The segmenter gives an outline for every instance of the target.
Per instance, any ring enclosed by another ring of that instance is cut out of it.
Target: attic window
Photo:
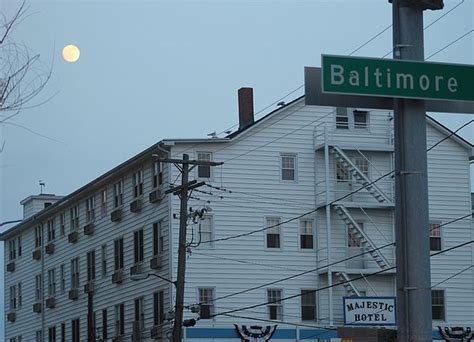
[[[50,206],[51,205],[53,204],[50,202],[45,202],[44,204],[44,208],[46,208]]]
[[[366,129],[368,126],[368,112],[366,111],[353,110],[354,120],[354,128],[359,129]]]

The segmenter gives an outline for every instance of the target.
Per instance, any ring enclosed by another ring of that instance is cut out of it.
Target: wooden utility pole
[[[175,320],[173,330],[173,342],[181,342],[182,338],[183,308],[185,284],[186,254],[186,235],[188,215],[188,199],[190,191],[205,184],[205,182],[198,182],[194,180],[188,183],[189,173],[196,166],[216,166],[224,164],[215,162],[189,160],[188,154],[183,154],[183,159],[158,159],[162,162],[172,163],[181,171],[181,185],[168,190],[164,193],[171,193],[180,197],[180,223],[179,230],[178,253],[178,265],[176,285]]]

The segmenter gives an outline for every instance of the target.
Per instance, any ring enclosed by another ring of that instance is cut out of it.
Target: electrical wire
[[[453,41],[443,47],[430,55],[426,58],[424,59],[427,60],[434,56],[443,51],[452,45],[459,41],[473,32],[474,32],[474,29],[471,29],[471,30],[462,35]]]
[[[474,119],[464,124],[454,131],[453,131],[448,135],[429,148],[428,148],[427,152],[431,151],[433,149],[444,141],[446,140],[457,133],[459,131],[470,124],[474,122]]]
[[[211,318],[226,314],[230,314],[235,312],[242,311],[247,309],[251,309],[262,306],[274,303],[273,301],[268,301],[266,302],[252,305],[223,312],[218,313],[211,315],[210,319]],[[309,293],[314,293],[334,287],[336,287],[344,284],[350,282],[364,278],[363,276],[359,276],[351,279],[347,281],[342,281],[338,283],[326,286],[313,290],[308,290]],[[469,241],[465,242],[443,250],[438,252],[432,253],[430,257],[436,256],[465,246],[474,243],[474,239]],[[370,273],[365,275],[366,278],[378,275],[396,268],[397,267],[394,266],[378,271]],[[302,294],[297,294],[295,295],[288,296],[280,299],[280,301],[284,301],[302,296]]]

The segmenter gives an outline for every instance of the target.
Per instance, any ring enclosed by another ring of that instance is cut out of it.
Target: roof
[[[306,97],[303,95],[265,115],[243,129],[230,134],[223,138],[202,138],[192,139],[188,138],[180,139],[164,139],[153,145],[129,159],[68,195],[64,197],[40,212],[12,227],[6,231],[0,234],[0,241],[6,240],[11,236],[26,229],[35,222],[48,215],[61,210],[77,197],[82,196],[93,189],[101,186],[118,173],[124,172],[134,165],[138,161],[150,156],[155,153],[164,152],[169,152],[169,147],[178,144],[193,144],[226,143],[241,135],[244,132],[257,125],[261,122],[288,107],[302,100]],[[472,156],[473,145],[431,117],[427,115],[428,122],[438,129],[444,132],[452,138],[470,150]]]

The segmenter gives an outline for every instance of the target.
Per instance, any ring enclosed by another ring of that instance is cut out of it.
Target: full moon
[[[77,61],[79,59],[80,55],[80,51],[78,47],[74,45],[68,45],[63,48],[62,53],[63,59],[68,62],[73,63]]]

